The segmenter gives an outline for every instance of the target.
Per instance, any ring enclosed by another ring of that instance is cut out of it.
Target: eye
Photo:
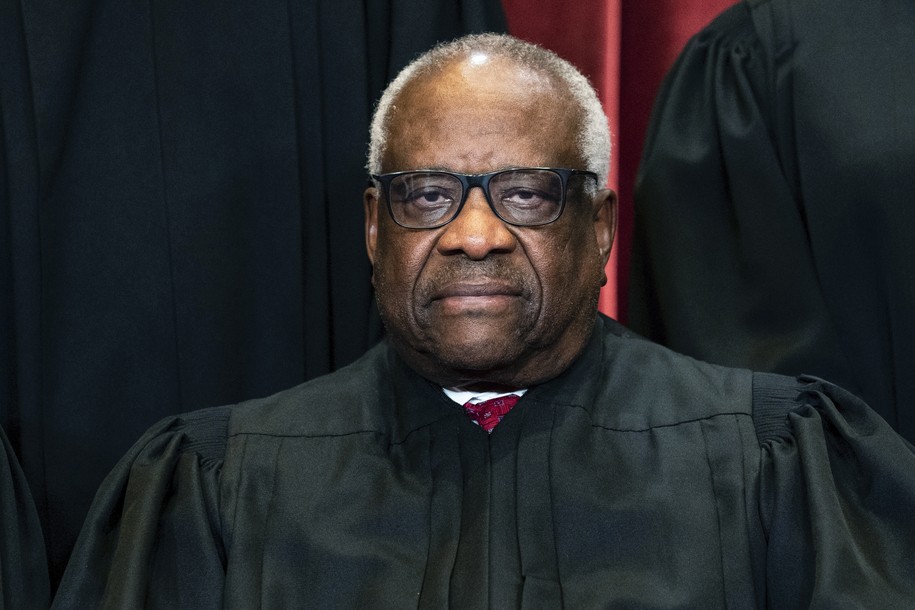
[[[555,195],[544,191],[528,188],[512,188],[502,193],[500,198],[503,204],[510,207],[518,209],[527,209],[540,207],[546,205],[558,205],[558,200]]]
[[[426,187],[427,188],[416,189],[404,195],[404,204],[409,205],[427,207],[450,206],[453,201],[451,194],[447,191],[440,188]]]
[[[452,177],[446,174],[430,173],[411,173],[399,177],[392,184],[392,198],[402,205],[422,208],[450,206],[460,194],[461,184]]]
[[[490,184],[490,191],[499,204],[507,208],[522,211],[557,206],[561,203],[562,182],[559,176],[551,171],[536,169],[519,169],[506,171],[495,176]]]

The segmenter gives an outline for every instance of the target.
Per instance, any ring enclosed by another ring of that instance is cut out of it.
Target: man
[[[425,54],[403,72],[384,93],[373,123],[369,167],[374,181],[365,194],[366,238],[379,308],[390,337],[350,367],[269,398],[164,420],[139,441],[101,488],[55,602],[58,607],[404,608],[621,607],[897,607],[915,601],[915,453],[856,398],[826,383],[725,369],[687,359],[640,339],[595,311],[615,224],[615,198],[605,184],[610,136],[596,96],[581,74],[550,53],[503,35],[466,37]]]

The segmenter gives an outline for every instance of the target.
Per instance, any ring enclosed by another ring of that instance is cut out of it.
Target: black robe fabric
[[[268,395],[352,362],[381,337],[381,327],[374,310],[363,238],[362,197],[369,116],[383,87],[409,60],[435,43],[473,31],[505,29],[499,0],[359,0],[355,1],[215,0],[128,2],[121,0],[8,0],[0,11],[0,419],[28,477],[48,538],[52,572],[58,579],[93,496],[104,476],[145,429],[166,415]]]
[[[0,428],[0,610],[22,610],[47,608],[50,602],[50,590],[43,535],[36,510],[23,472],[4,432]]]
[[[915,608],[915,451],[856,397],[823,381],[728,369],[692,360],[649,342],[602,317],[583,355],[562,376],[530,390],[489,436],[438,388],[409,370],[384,342],[350,367],[268,398],[168,418],[150,429],[105,480],[83,530],[55,602],[55,608],[516,608],[765,608]]]
[[[651,120],[638,176],[628,324],[636,331],[678,351],[715,363],[789,374],[809,373],[828,379],[860,395],[911,442],[915,439],[915,208],[915,4],[908,0],[879,0],[863,3],[852,0],[755,0],[735,5],[691,40],[662,85]]]

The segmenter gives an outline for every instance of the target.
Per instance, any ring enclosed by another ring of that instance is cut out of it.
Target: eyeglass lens
[[[523,169],[505,171],[491,176],[488,185],[489,199],[498,216],[507,222],[520,225],[535,225],[546,224],[556,219],[561,212],[563,195],[561,175],[549,170]],[[390,185],[391,209],[397,221],[403,225],[416,228],[433,227],[449,221],[456,213],[462,202],[464,187],[460,178],[450,174],[438,172],[412,172],[394,177]]]

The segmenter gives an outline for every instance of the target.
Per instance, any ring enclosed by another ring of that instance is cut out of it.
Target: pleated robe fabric
[[[385,342],[345,369],[269,398],[172,417],[153,427],[119,463],[99,492],[55,601],[55,608],[618,608],[901,608],[915,605],[915,451],[855,396],[815,378],[798,379],[713,366],[671,353],[602,317],[583,355],[562,376],[529,390],[490,435],[477,426],[440,389],[409,370]]]
[[[52,574],[58,579],[98,484],[145,429],[166,415],[271,394],[354,361],[381,336],[381,327],[374,309],[363,235],[362,193],[367,183],[364,165],[371,110],[385,83],[419,52],[467,32],[505,28],[498,0],[347,0],[343,1],[217,0],[126,2],[122,0],[9,0],[0,15],[0,417],[29,480],[48,539]]]
[[[720,364],[791,374],[810,373],[826,378],[860,395],[909,441],[915,441],[915,210],[915,6],[910,0],[877,0],[865,3],[848,0],[751,0],[732,7],[691,40],[664,81],[655,106],[638,175],[628,324],[638,332],[677,351]]]
[[[44,540],[37,513],[24,475],[4,432],[0,428],[0,610],[23,610],[47,608],[50,602],[50,592]]]

